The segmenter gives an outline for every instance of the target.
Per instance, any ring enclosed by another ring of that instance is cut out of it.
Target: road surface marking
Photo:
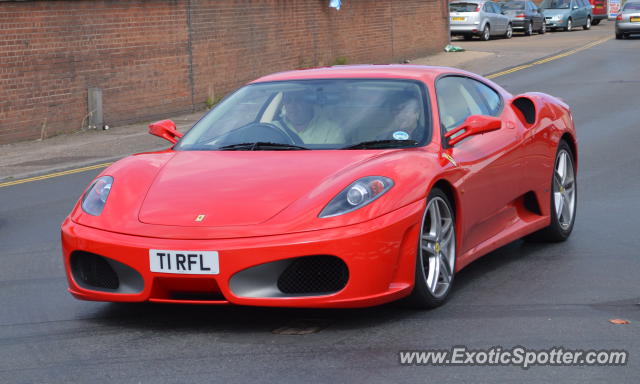
[[[68,170],[49,174],[17,180],[0,183],[0,188],[29,182],[47,179],[77,173],[98,169],[104,168],[114,163],[105,163]]]

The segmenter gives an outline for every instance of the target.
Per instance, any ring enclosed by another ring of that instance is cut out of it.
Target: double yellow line
[[[70,170],[64,171],[33,177],[12,181],[0,183],[0,188],[35,181],[48,179],[66,175],[78,173],[92,170],[104,168],[112,164],[114,164],[111,162],[107,163],[103,163]]]
[[[546,63],[575,54],[576,53],[593,47],[603,43],[611,39],[611,37],[607,37],[587,44],[578,48],[572,49],[562,53],[526,64],[521,65],[499,72],[486,76],[487,79],[492,79],[512,73],[538,65]],[[104,168],[112,164],[111,162],[107,163],[103,163],[65,171],[59,172],[28,178],[13,181],[9,181],[0,183],[0,188],[41,180],[53,178],[61,176],[83,172],[97,169]]]
[[[553,61],[562,58],[572,55],[576,53],[593,47],[603,43],[611,39],[611,37],[607,37],[587,44],[578,48],[572,49],[562,53],[542,59],[526,64],[521,65],[499,72],[486,76],[484,77],[488,79],[492,79],[512,73],[535,66]]]

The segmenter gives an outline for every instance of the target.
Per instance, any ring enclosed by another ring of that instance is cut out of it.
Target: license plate
[[[596,5],[595,9],[596,8],[597,9],[601,9],[604,7],[601,5]]]
[[[206,275],[219,273],[219,265],[218,252],[214,251],[189,251],[161,250],[149,249],[150,267],[151,272],[177,274],[189,274]]]
[[[640,17],[630,17],[630,21],[633,22],[640,22]]]
[[[463,21],[466,19],[463,17],[452,17],[452,20],[455,21]]]

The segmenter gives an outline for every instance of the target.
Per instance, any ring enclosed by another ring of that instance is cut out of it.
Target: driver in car
[[[274,122],[282,128],[290,137],[292,132],[298,136],[305,144],[339,144],[345,142],[344,136],[339,126],[318,111],[311,101],[305,97],[306,91],[291,91],[283,94],[283,108],[279,119]]]

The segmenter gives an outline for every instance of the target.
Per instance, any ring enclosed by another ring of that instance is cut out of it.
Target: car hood
[[[565,15],[569,14],[572,11],[569,9],[544,9],[543,12],[544,16],[548,16]]]
[[[151,185],[140,209],[139,218],[141,222],[149,224],[188,226],[208,226],[212,227],[252,225],[266,221],[309,192],[326,178],[337,173],[346,166],[367,158],[356,151],[334,151],[336,155],[328,156],[326,151],[182,151],[177,153],[160,171]]]
[[[428,183],[444,164],[437,157],[437,145],[424,148],[385,150],[256,151],[167,151],[135,155],[118,161],[100,174],[113,176],[114,182],[102,215],[94,216],[85,213],[78,202],[70,217],[73,221],[86,226],[129,235],[175,239],[222,239],[292,233],[348,226],[375,218],[422,199]],[[374,203],[350,213],[325,219],[317,218],[320,212],[332,198],[354,181],[362,177],[376,175],[385,176],[394,180],[394,186]]]

